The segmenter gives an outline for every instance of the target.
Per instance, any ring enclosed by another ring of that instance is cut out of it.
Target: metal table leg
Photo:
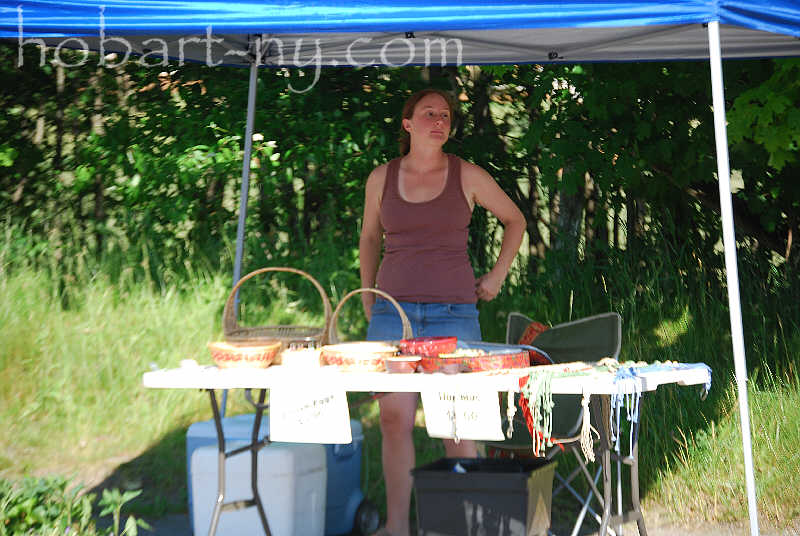
[[[253,403],[249,389],[244,392],[247,398],[255,408],[255,416],[253,429],[251,437],[251,445],[254,446],[251,453],[251,488],[253,495],[253,499],[257,508],[266,536],[272,536],[270,531],[263,506],[258,489],[258,450],[266,443],[259,443],[258,436],[264,409],[267,407],[264,403],[266,393],[266,389],[260,390],[258,403]]]
[[[647,536],[646,528],[640,503],[638,471],[638,441],[639,423],[631,422],[631,452],[630,456],[624,456],[614,448],[611,442],[610,427],[610,398],[604,395],[599,397],[598,403],[600,407],[595,414],[600,416],[602,422],[598,423],[598,430],[600,434],[598,453],[601,459],[603,471],[603,493],[604,501],[600,535],[613,532],[608,529],[609,525],[613,525],[619,535],[623,523],[635,520],[637,524],[637,528],[640,536]],[[631,499],[631,509],[622,508],[621,485],[622,465],[630,465]],[[612,460],[617,462],[618,497],[617,498],[619,515],[611,515],[612,503],[612,477],[611,472]],[[642,401],[640,400],[640,413]]]
[[[631,462],[631,497],[634,514],[636,515],[637,526],[640,536],[647,536],[645,524],[640,504],[639,489],[638,466],[638,423],[634,423],[633,440]]]
[[[218,493],[209,529],[208,536],[215,536],[221,512],[223,512],[256,506],[266,536],[272,536],[257,487],[258,450],[270,442],[268,437],[263,440],[259,441],[258,436],[264,409],[269,406],[264,404],[266,390],[261,390],[258,403],[253,402],[249,389],[245,391],[247,399],[255,406],[255,419],[250,444],[226,453],[225,446],[225,440],[220,411],[214,389],[208,389],[217,434],[218,446]],[[225,502],[225,468],[227,458],[247,451],[251,451],[251,487],[253,494],[253,498],[248,500]]]
[[[610,449],[604,448],[601,456],[601,460],[603,476],[603,495],[604,499],[602,519],[599,534],[603,535],[607,534],[611,515],[612,497],[611,470]]]
[[[599,435],[599,443],[595,455],[600,457],[599,462],[602,467],[603,489],[602,510],[601,525],[598,534],[604,536],[608,533],[608,529],[611,515],[612,501],[611,468],[611,449],[612,447],[610,437],[610,396],[604,395],[591,397],[594,410],[594,414],[598,417],[600,422],[596,424]]]

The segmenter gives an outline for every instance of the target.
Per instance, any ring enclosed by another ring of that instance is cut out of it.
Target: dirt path
[[[749,524],[745,523],[733,524],[721,524],[685,525],[667,521],[667,516],[662,513],[650,511],[645,514],[647,532],[649,536],[749,536]],[[184,514],[173,514],[154,520],[148,520],[154,528],[153,532],[143,534],[155,536],[192,536],[188,515]],[[778,530],[767,527],[760,527],[760,535],[765,536],[800,536],[800,518],[793,525],[784,530]],[[635,523],[630,523],[623,526],[622,536],[634,536],[639,534]],[[593,530],[580,531],[582,536],[593,536],[597,534],[597,527],[589,527]],[[557,531],[558,536],[571,533],[567,529]]]

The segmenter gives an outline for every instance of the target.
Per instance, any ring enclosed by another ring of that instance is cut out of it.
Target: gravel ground
[[[645,514],[647,532],[649,536],[745,536],[749,535],[749,524],[745,523],[737,524],[721,524],[683,525],[667,522],[664,515],[656,511]],[[184,514],[171,514],[158,519],[147,521],[153,526],[154,532],[141,531],[143,535],[162,536],[192,536],[188,515]],[[765,536],[800,536],[800,518],[793,525],[784,530],[778,530],[767,527],[760,527],[760,535]],[[635,522],[623,526],[622,535],[634,536],[638,534]],[[587,528],[592,530],[581,531],[581,536],[591,536],[597,534],[597,527],[590,527],[587,522]],[[262,534],[260,527],[255,527],[253,534],[258,535]],[[568,529],[557,534],[570,534]]]

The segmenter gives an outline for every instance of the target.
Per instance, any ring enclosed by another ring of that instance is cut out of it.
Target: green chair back
[[[621,346],[621,316],[615,312],[609,312],[556,325],[538,335],[531,344],[548,355],[554,363],[565,363],[577,361],[594,362],[606,357],[618,358]],[[578,435],[582,423],[583,415],[581,403],[581,395],[553,395],[553,428],[552,435],[554,439],[572,438]],[[514,421],[514,432],[512,437],[500,442],[486,443],[497,448],[515,450],[531,448],[532,440],[521,412],[518,408]],[[509,313],[506,334],[506,344],[516,344],[532,320],[521,313]]]

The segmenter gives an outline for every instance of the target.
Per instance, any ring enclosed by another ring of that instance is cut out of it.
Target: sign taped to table
[[[299,382],[287,382],[283,385],[273,387],[270,391],[270,440],[275,441],[310,443],[348,444],[352,442],[352,437],[348,405],[344,389],[325,385],[320,383]]]
[[[483,440],[504,440],[501,424],[499,400],[497,391],[423,391],[421,395],[427,431],[430,437],[441,438]]]

